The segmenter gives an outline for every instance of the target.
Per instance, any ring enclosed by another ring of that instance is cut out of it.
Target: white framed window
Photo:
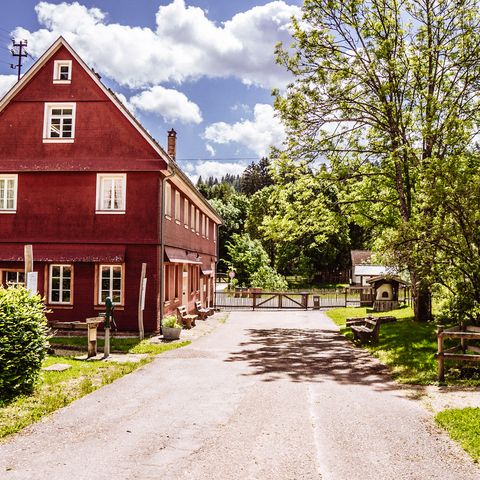
[[[67,84],[71,83],[72,73],[72,60],[54,60],[53,84]]]
[[[17,196],[18,174],[0,174],[0,213],[15,213],[17,206]]]
[[[25,284],[25,275],[24,271],[5,271],[4,284],[7,286],[24,286]]]
[[[43,142],[46,143],[51,143],[55,142],[62,143],[73,143],[75,134],[75,125],[76,103],[45,103]]]
[[[180,223],[181,213],[181,201],[180,192],[177,190],[175,190],[175,197],[174,210],[175,220],[179,223]]]
[[[201,219],[201,231],[202,237],[205,237],[205,216],[202,212]]]
[[[191,207],[190,225],[192,231],[195,231],[195,207],[193,203],[192,202]]]
[[[165,185],[165,214],[166,216],[171,218],[172,214],[172,196],[171,187],[170,183],[167,182]]]
[[[104,304],[107,297],[111,298],[113,303],[119,305],[123,304],[123,265],[99,265],[98,273],[99,272],[98,304]]]
[[[52,264],[49,270],[49,304],[72,304],[73,270],[72,265]]]
[[[200,213],[199,209],[196,209],[196,233],[199,234],[200,232]]]
[[[184,198],[184,227],[188,229],[189,227],[189,202],[187,198]]]
[[[216,242],[217,240],[217,226],[214,222],[213,227],[213,241]]]
[[[209,235],[210,223],[208,215],[206,218],[206,238],[209,239]]]
[[[125,213],[126,209],[126,174],[97,174],[96,213]]]

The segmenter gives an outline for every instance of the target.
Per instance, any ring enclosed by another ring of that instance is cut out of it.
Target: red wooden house
[[[59,38],[0,102],[0,280],[3,284],[24,282],[24,244],[33,244],[34,271],[38,273],[38,291],[45,297],[51,321],[82,321],[105,310],[105,297],[111,296],[115,305],[115,317],[119,330],[137,331],[142,262],[146,264],[146,290],[143,314],[146,332],[159,331],[161,317],[182,305],[193,311],[195,299],[211,305],[213,301],[214,274],[217,257],[216,232],[221,219],[175,163],[175,131],[168,133],[168,153],[148,134],[111,91],[102,84],[97,74],[89,68],[63,38]]]

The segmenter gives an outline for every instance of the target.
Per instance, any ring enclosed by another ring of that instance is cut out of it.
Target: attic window
[[[70,84],[72,75],[72,60],[56,60],[54,63],[54,67],[53,84]]]

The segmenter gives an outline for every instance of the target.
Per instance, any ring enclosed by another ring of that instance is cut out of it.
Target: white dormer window
[[[54,63],[54,67],[53,84],[67,84],[71,83],[72,71],[72,60],[56,60]]]
[[[52,142],[67,143],[73,143],[75,131],[75,118],[76,104],[72,103],[45,103],[43,142],[46,143]]]

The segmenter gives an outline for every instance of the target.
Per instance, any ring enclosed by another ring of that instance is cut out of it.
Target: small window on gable
[[[71,83],[72,73],[72,60],[56,60],[54,63],[54,69],[53,84],[67,84]]]
[[[57,142],[62,143],[73,143],[75,134],[75,120],[76,104],[60,103],[45,103],[43,143]]]

